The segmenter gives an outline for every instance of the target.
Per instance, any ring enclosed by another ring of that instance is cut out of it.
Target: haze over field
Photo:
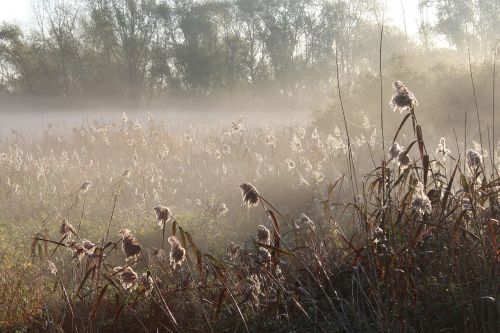
[[[498,0],[34,0],[0,1],[0,332],[497,332],[500,325],[498,285],[500,281],[500,143],[498,135],[498,43],[500,35],[500,16]]]

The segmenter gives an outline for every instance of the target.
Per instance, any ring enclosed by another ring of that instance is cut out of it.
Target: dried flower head
[[[412,92],[408,90],[408,88],[399,80],[393,83],[394,90],[395,90],[389,103],[394,112],[399,109],[401,113],[408,110],[412,109],[416,106],[418,106],[418,102]]]
[[[249,183],[244,183],[240,185],[241,192],[242,190],[243,203],[248,205],[250,207],[258,205],[259,201],[259,195],[255,187]]]
[[[376,226],[373,230],[373,236],[376,237],[382,237],[384,232],[382,228],[380,226]]]
[[[172,217],[171,212],[169,208],[165,206],[159,205],[158,205],[153,208],[153,209],[156,215],[157,221],[159,226],[163,228],[164,224]]]
[[[451,152],[451,150],[446,147],[446,141],[444,137],[441,138],[436,150],[436,155],[441,155],[443,158],[444,160]]]
[[[407,168],[408,167],[410,163],[410,159],[407,153],[403,152],[399,154],[397,161],[398,165],[403,169]]]
[[[390,161],[395,160],[397,159],[400,154],[404,151],[404,147],[400,145],[396,142],[394,142],[389,151],[389,155]]]
[[[311,138],[314,140],[319,140],[320,138],[317,127],[311,132]]]
[[[270,232],[268,228],[263,225],[259,225],[257,231],[257,238],[258,242],[269,245],[271,240],[270,239]]]
[[[426,214],[430,214],[432,211],[432,203],[428,197],[425,193],[423,184],[421,182],[417,182],[415,186],[414,193],[412,199],[411,207],[414,212],[417,213],[418,218],[422,218]]]
[[[51,261],[48,261],[48,272],[49,270],[50,274],[55,275],[57,274],[57,268],[55,264]]]
[[[237,123],[235,122],[231,122],[231,129],[236,132],[240,132],[243,131],[243,119],[240,118]]]
[[[265,144],[274,148],[276,148],[277,143],[277,139],[272,135],[268,134],[270,135],[266,135],[265,140]]]
[[[482,156],[477,150],[473,149],[469,149],[466,153],[467,162],[469,166],[475,168],[480,166],[481,164],[482,166],[482,161],[483,157]]]
[[[85,250],[88,255],[89,253],[89,255],[94,253],[96,246],[95,244],[90,241],[86,239],[85,238],[82,242],[82,245]]]
[[[123,229],[120,233],[122,236],[122,249],[126,256],[127,260],[134,257],[138,256],[141,252],[141,247],[134,235],[133,235],[129,229]]]
[[[79,190],[82,193],[87,193],[89,189],[92,184],[92,182],[90,181],[85,181],[81,186]]]
[[[154,248],[153,246],[152,251],[152,255],[157,258],[160,259],[164,259],[166,258],[165,251],[163,249],[159,248]]]
[[[432,207],[431,202],[428,197],[424,194],[422,195],[416,195],[413,197],[412,204],[412,209],[417,213],[419,217],[422,217],[425,213],[430,214],[432,211]]]
[[[258,261],[262,264],[266,264],[270,262],[271,260],[271,253],[265,248],[259,246],[257,249],[257,253]]]
[[[123,123],[127,123],[129,121],[128,117],[125,112],[122,112],[122,116],[121,119]]]
[[[285,162],[286,165],[289,171],[294,170],[296,166],[294,161],[290,159],[286,159]]]
[[[129,178],[132,170],[131,169],[127,169],[123,172],[122,177],[125,178]]]
[[[306,214],[302,213],[298,219],[296,224],[296,228],[301,231],[303,231],[307,233],[311,233],[315,231],[315,224]]]
[[[321,172],[317,171],[313,171],[313,176],[316,183],[321,183],[325,178],[324,174]]]
[[[171,247],[170,254],[170,263],[175,270],[176,266],[180,266],[182,263],[186,258],[186,252],[184,248],[182,246],[179,241],[175,236],[168,237],[168,241]]]
[[[261,289],[261,285],[259,277],[255,274],[251,274],[247,279],[245,289],[245,299],[250,299],[252,303],[255,307],[259,305],[259,297],[262,293]]]
[[[151,293],[153,289],[154,285],[154,281],[149,272],[145,273],[142,273],[140,280],[142,288],[144,291],[145,296],[148,297]]]
[[[238,258],[240,254],[240,246],[234,243],[235,242],[230,242],[227,247],[226,249],[226,253],[228,257],[230,260],[234,260]]]
[[[128,266],[124,268],[120,266],[114,268],[114,272],[117,272],[118,277],[123,288],[131,291],[137,287],[138,276],[136,272],[129,266]]]
[[[85,251],[85,250],[81,244],[74,241],[70,241],[68,244],[68,248],[73,254],[73,258],[78,258],[76,259],[81,260],[84,256],[86,252]]]
[[[291,145],[292,152],[293,151],[299,153],[303,152],[303,150],[302,146],[301,141],[297,135],[295,133],[292,138]]]
[[[64,219],[62,224],[60,228],[60,233],[62,237],[67,237],[65,238],[70,239],[73,234],[76,234],[76,232],[73,226],[65,219]]]
[[[223,216],[227,215],[228,211],[228,208],[226,204],[224,203],[220,203],[217,209],[217,215],[219,216]]]

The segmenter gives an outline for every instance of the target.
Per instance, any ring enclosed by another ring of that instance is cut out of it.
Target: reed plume
[[[255,187],[249,183],[244,183],[240,185],[241,192],[242,190],[243,203],[248,205],[248,207],[252,207],[258,205],[259,201],[259,195]]]

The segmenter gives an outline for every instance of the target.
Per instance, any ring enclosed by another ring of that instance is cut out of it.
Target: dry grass
[[[0,260],[0,289],[5,293],[0,302],[0,325],[8,329],[28,329],[46,331],[173,331],[177,332],[276,331],[319,332],[414,331],[495,331],[499,324],[497,293],[499,249],[498,244],[500,178],[486,167],[488,158],[480,148],[465,154],[447,147],[445,140],[427,150],[423,125],[416,121],[414,95],[405,89],[404,95],[413,97],[395,104],[405,107],[400,128],[393,138],[405,146],[391,149],[390,163],[376,166],[380,150],[373,128],[367,127],[363,136],[347,138],[338,131],[320,134],[315,128],[247,129],[242,121],[215,130],[198,127],[173,131],[151,118],[149,125],[130,122],[124,114],[121,124],[98,123],[65,133],[52,126],[40,136],[23,136],[16,132],[0,145],[0,214],[3,255]],[[356,167],[357,182],[343,180]],[[402,142],[401,133],[414,140]]]

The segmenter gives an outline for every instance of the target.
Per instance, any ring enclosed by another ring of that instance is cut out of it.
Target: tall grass
[[[96,123],[63,134],[52,124],[38,137],[14,133],[0,147],[0,227],[2,231],[0,266],[0,325],[8,330],[22,329],[45,331],[248,332],[281,331],[313,332],[495,331],[500,323],[498,314],[499,206],[500,180],[496,172],[485,169],[488,158],[479,144],[463,154],[448,149],[444,138],[436,151],[424,139],[426,125],[418,120],[418,110],[409,90],[399,82],[393,101],[402,110],[400,124],[391,142],[404,144],[377,168],[370,165],[366,155],[381,147],[369,126],[359,137],[349,135],[344,111],[344,132],[325,133],[313,128],[247,128],[242,120],[217,129],[196,126],[175,130],[149,116],[149,124],[130,122],[125,114],[119,124]],[[343,181],[347,173],[353,180]],[[338,94],[342,98],[339,79]]]

